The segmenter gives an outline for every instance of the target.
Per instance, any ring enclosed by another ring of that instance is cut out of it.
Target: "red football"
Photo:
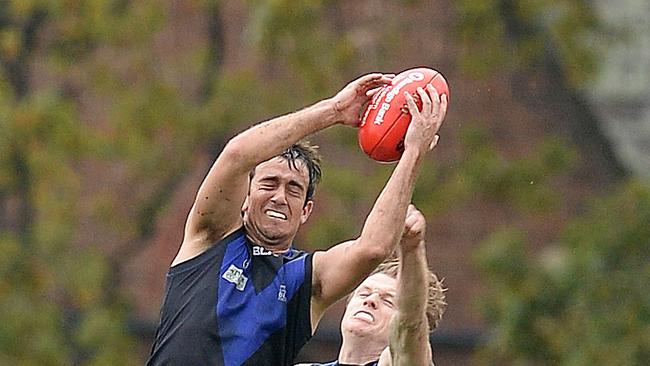
[[[360,123],[359,134],[359,143],[363,151],[373,159],[378,161],[387,162],[399,160],[404,150],[404,138],[411,119],[403,92],[408,92],[415,98],[418,108],[423,107],[416,91],[418,87],[424,88],[428,84],[432,84],[439,94],[446,94],[449,99],[449,89],[446,81],[440,73],[432,69],[426,68],[414,68],[402,72],[393,79],[391,84],[384,87],[375,95],[366,110]]]

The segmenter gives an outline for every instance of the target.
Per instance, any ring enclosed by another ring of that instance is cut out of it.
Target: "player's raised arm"
[[[391,319],[390,327],[389,348],[382,353],[379,362],[379,366],[428,366],[432,364],[432,353],[429,342],[429,326],[427,318],[427,310],[429,286],[437,285],[437,295],[442,296],[442,287],[436,278],[430,279],[431,275],[428,270],[424,238],[426,222],[423,216],[414,206],[410,206],[405,223],[405,231],[399,246],[399,265],[396,302],[396,310]],[[442,308],[435,315],[434,323],[441,316]],[[440,300],[442,306],[444,301]]]
[[[402,233],[405,217],[422,160],[425,153],[433,148],[437,142],[437,133],[445,117],[447,105],[446,95],[440,97],[434,88],[429,85],[426,91],[419,87],[417,93],[422,102],[422,110],[419,111],[411,94],[406,96],[408,108],[412,116],[412,120],[405,137],[405,149],[385,187],[380,194],[366,220],[359,238],[335,246],[324,252],[318,252],[314,254],[313,298],[312,303],[312,325],[315,327],[326,308],[334,302],[350,292],[380,263],[392,252],[399,241]]]
[[[358,123],[360,110],[369,100],[374,89],[390,82],[392,76],[376,73],[363,76],[350,83],[333,97],[319,102],[302,110],[266,121],[252,127],[236,136],[228,142],[210,170],[199,189],[186,223],[183,244],[173,264],[179,263],[200,254],[210,245],[241,225],[241,208],[247,193],[249,172],[258,164],[280,154],[285,149],[310,134],[336,124],[354,125]]]

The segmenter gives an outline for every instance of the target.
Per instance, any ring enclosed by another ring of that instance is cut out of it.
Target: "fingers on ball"
[[[414,96],[407,92],[405,92],[406,100],[409,110],[410,111],[412,115],[419,112],[419,110],[415,101],[415,100]]]
[[[431,100],[429,96],[422,87],[418,87],[416,91],[419,95],[422,102],[422,111],[423,113],[427,113],[431,112]]]

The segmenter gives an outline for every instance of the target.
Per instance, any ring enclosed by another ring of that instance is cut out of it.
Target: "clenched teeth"
[[[285,214],[275,211],[271,210],[267,210],[265,213],[269,216],[271,217],[280,219],[285,220],[287,219],[287,216]]]
[[[374,317],[370,313],[363,311],[359,311],[353,316],[356,318],[367,321],[368,322],[372,322],[374,321]]]

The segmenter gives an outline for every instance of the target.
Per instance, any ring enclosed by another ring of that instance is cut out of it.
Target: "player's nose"
[[[369,295],[364,301],[363,305],[373,309],[377,309],[377,302],[376,295]]]
[[[286,194],[284,190],[282,189],[276,189],[271,198],[271,201],[276,204],[286,204]]]

